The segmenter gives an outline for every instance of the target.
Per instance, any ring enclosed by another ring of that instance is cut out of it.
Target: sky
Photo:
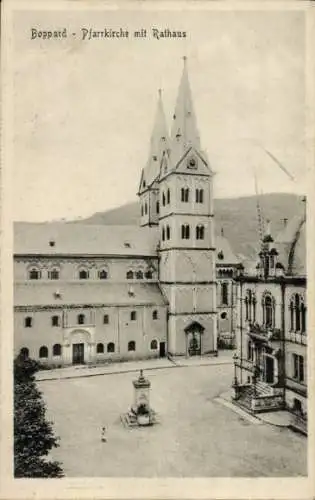
[[[120,9],[111,11],[15,12],[13,22],[12,68],[13,88],[13,219],[35,221],[88,216],[97,211],[104,211],[135,200],[141,173],[147,158],[151,131],[157,103],[158,89],[162,89],[166,117],[170,127],[183,65],[182,56],[187,55],[190,82],[202,145],[216,174],[214,182],[215,198],[246,196],[255,194],[253,169],[257,171],[259,192],[305,192],[306,161],[305,156],[305,28],[303,11],[213,11],[209,10],[169,11],[164,10],[129,12]],[[121,28],[130,32],[145,28],[149,36],[143,39],[81,39],[81,28],[100,30]],[[30,32],[34,29],[67,29],[68,38],[49,40],[31,39]],[[151,28],[187,31],[186,39],[154,39],[151,35]],[[265,149],[271,152],[294,177],[294,182],[266,154]]]

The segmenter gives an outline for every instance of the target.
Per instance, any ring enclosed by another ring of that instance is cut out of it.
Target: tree
[[[59,438],[55,437],[51,422],[46,421],[46,407],[41,394],[36,385],[35,378],[35,373],[38,371],[39,367],[37,362],[19,355],[14,361],[14,465],[15,477],[41,478],[46,477],[63,477],[63,472],[60,463],[56,461],[49,461],[47,458],[50,450],[59,446],[58,442]]]

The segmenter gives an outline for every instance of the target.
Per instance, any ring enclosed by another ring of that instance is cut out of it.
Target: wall
[[[119,258],[101,258],[77,259],[69,257],[61,257],[48,258],[40,257],[30,260],[28,258],[18,257],[14,259],[14,272],[15,282],[26,281],[31,284],[36,284],[37,280],[27,280],[28,273],[28,269],[33,266],[39,267],[42,271],[42,278],[39,282],[50,281],[47,275],[48,270],[55,267],[60,269],[60,279],[55,281],[57,283],[72,281],[83,281],[78,279],[78,270],[81,268],[87,268],[90,274],[88,281],[94,281],[101,282],[98,277],[98,270],[105,269],[108,271],[108,280],[116,282],[122,282],[126,281],[126,274],[129,269],[137,270],[140,269],[145,272],[150,264],[152,263],[157,270],[158,265],[158,261],[157,257],[147,258],[131,258],[127,257]],[[153,281],[156,281],[158,277],[156,271],[153,275]],[[147,279],[144,281],[152,281]]]
[[[51,326],[51,316],[57,314],[64,315],[62,310],[50,310],[16,311],[14,317],[14,350],[17,355],[22,347],[27,347],[30,351],[30,357],[38,359],[40,347],[44,345],[48,347],[49,353],[48,362],[54,362],[59,363],[64,361],[52,357],[52,345],[58,343],[65,346],[68,336],[71,343],[71,335],[79,330],[88,332],[95,347],[91,361],[111,359],[130,359],[154,356],[159,356],[159,342],[166,342],[167,327],[166,322],[166,306],[157,307],[147,306],[134,306],[130,307],[113,307],[90,309],[92,308],[67,310],[67,323],[56,328]],[[78,325],[76,321],[77,314],[83,312],[87,319],[92,316],[95,322],[82,325]],[[24,316],[33,316],[33,328],[24,328]],[[105,344],[105,354],[96,354],[96,346],[99,342]],[[136,341],[136,352],[128,352],[128,341]],[[149,348],[153,339],[158,339],[158,348],[155,352]],[[115,345],[115,353],[107,353],[107,345],[112,341]],[[103,324],[104,313],[109,315],[109,324]],[[136,311],[136,321],[130,320],[132,311]],[[153,311],[157,311],[158,319],[153,319],[152,315]]]

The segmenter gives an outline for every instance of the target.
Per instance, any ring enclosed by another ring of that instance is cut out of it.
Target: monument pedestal
[[[138,379],[133,381],[134,391],[134,402],[129,412],[121,416],[122,422],[129,427],[136,427],[149,426],[157,423],[156,414],[150,406],[150,389],[151,385],[150,381],[143,376],[143,370],[140,370],[140,374]]]

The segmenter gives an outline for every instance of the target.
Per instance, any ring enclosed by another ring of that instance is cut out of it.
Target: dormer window
[[[157,156],[155,155],[153,155],[153,161],[157,161]]]
[[[104,280],[106,280],[108,278],[108,274],[106,269],[103,269],[99,271],[98,274],[99,279]]]
[[[88,279],[89,277],[89,273],[86,269],[83,269],[79,270],[79,279],[81,280]]]
[[[37,268],[34,267],[30,269],[28,273],[28,278],[31,280],[37,280],[41,279],[41,271]]]
[[[55,245],[55,241],[54,240],[50,240],[49,242],[49,246],[52,247],[56,246]]]
[[[49,271],[48,272],[48,278],[51,280],[58,280],[59,278],[59,270],[56,268],[53,269]]]
[[[129,242],[124,242],[124,247],[127,248],[131,248],[131,246]]]

